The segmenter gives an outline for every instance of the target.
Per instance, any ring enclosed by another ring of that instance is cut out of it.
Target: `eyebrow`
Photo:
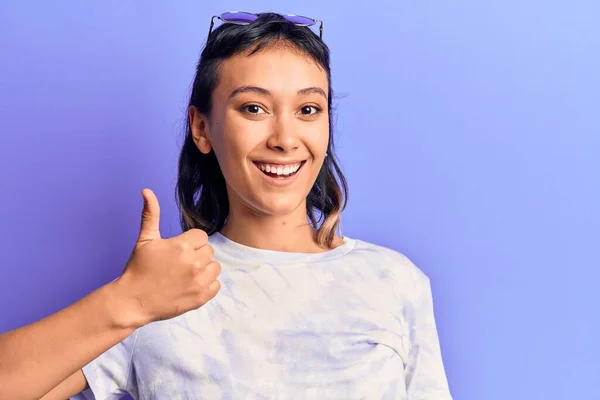
[[[230,99],[242,93],[255,93],[270,96],[271,92],[264,88],[256,86],[242,86],[235,89],[230,93],[229,98]],[[297,91],[298,95],[307,95],[313,93],[318,94],[322,96],[327,100],[327,95],[324,90],[318,87],[309,87]]]

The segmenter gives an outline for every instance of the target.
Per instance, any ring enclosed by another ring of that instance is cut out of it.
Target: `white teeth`
[[[280,175],[290,175],[298,171],[302,163],[293,164],[289,165],[273,165],[265,164],[257,162],[256,165],[263,171],[269,173]]]

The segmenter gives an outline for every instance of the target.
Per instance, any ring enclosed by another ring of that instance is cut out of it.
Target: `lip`
[[[266,182],[272,186],[279,187],[284,187],[290,185],[295,182],[302,171],[306,160],[294,161],[287,162],[283,163],[280,162],[260,161],[257,160],[252,162],[257,172]],[[274,178],[269,176],[262,172],[256,163],[258,162],[261,163],[279,165],[288,165],[296,163],[300,163],[302,164],[299,169],[295,174],[290,177],[284,178]]]
[[[291,160],[287,161],[277,160],[252,160],[253,163],[257,163],[275,165],[291,165],[301,163],[307,160],[305,159],[300,159],[298,160]]]

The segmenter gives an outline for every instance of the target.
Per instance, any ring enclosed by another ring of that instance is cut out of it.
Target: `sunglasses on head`
[[[224,23],[229,23],[239,25],[247,25],[257,20],[260,14],[256,14],[247,12],[230,11],[219,15],[212,16],[208,36],[212,33],[215,18],[219,19]],[[302,26],[307,27],[319,24],[319,36],[322,40],[323,26],[323,22],[319,20],[307,17],[295,15],[282,15],[286,20],[298,26]]]

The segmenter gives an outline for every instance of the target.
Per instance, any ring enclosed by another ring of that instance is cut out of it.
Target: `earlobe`
[[[192,105],[189,109],[189,121],[193,140],[199,150],[204,154],[208,154],[212,150],[212,146],[209,139],[209,127],[207,118],[196,110]]]

